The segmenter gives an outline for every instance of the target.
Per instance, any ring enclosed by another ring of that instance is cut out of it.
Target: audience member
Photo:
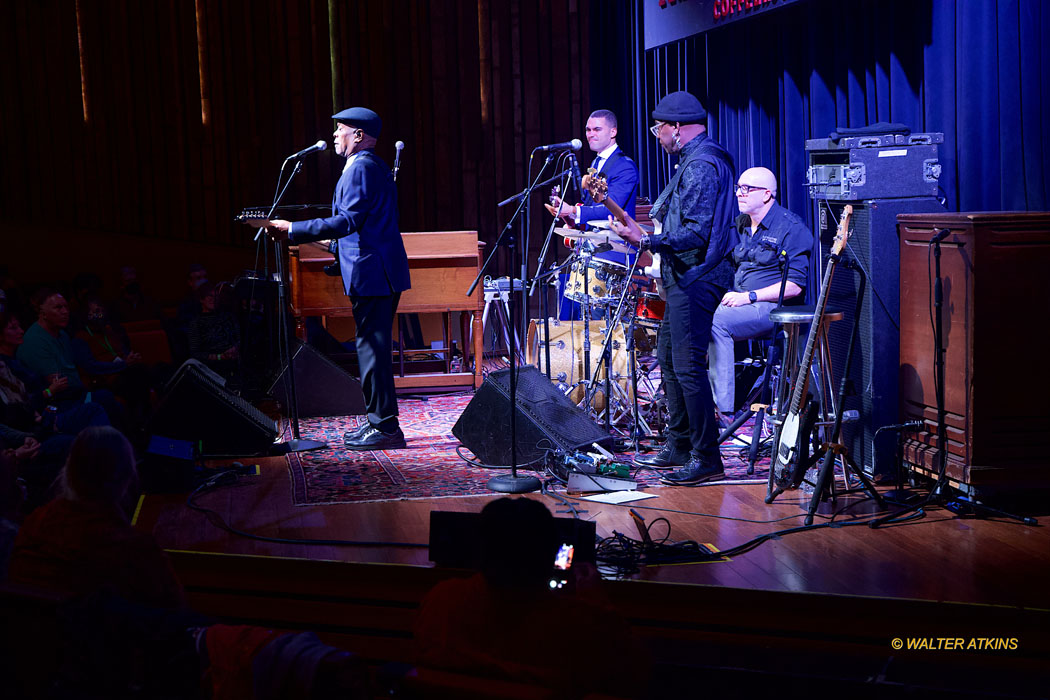
[[[139,282],[137,269],[132,266],[123,266],[120,270],[120,285],[118,294],[111,307],[113,320],[119,324],[152,320],[159,320],[161,316],[160,309],[156,302],[145,295]]]
[[[190,353],[191,358],[203,362],[215,371],[228,377],[233,376],[239,354],[240,330],[234,315],[219,308],[220,296],[220,286],[210,282],[206,282],[198,288],[202,311],[190,324],[188,330]]]
[[[17,349],[16,359],[28,371],[46,378],[52,386],[59,379],[66,379],[65,387],[57,390],[50,388],[56,403],[61,409],[77,402],[94,401],[104,406],[111,424],[124,425],[125,412],[112,393],[104,389],[88,391],[81,379],[77,369],[70,338],[65,329],[69,323],[69,309],[64,297],[53,289],[43,288],[35,294],[33,300],[39,319],[24,333],[23,342]]]
[[[184,594],[167,557],[150,535],[136,530],[130,525],[125,509],[137,479],[134,457],[130,443],[117,431],[109,427],[93,427],[82,432],[74,442],[61,476],[62,494],[27,517],[17,536],[8,575],[12,581],[75,594],[107,590],[129,601],[164,608],[182,607]]]
[[[574,564],[578,576],[576,590],[552,590],[548,585],[559,543],[550,511],[543,504],[526,498],[491,501],[483,510],[479,535],[482,540],[482,572],[469,578],[447,580],[438,585],[424,598],[414,631],[418,665],[545,686],[575,697],[592,691],[631,696],[639,689],[646,666],[626,623],[611,609],[595,603],[601,598],[594,566]]]
[[[104,408],[100,404],[78,400],[63,400],[59,398],[68,387],[69,382],[65,376],[57,375],[46,377],[37,374],[20,363],[16,357],[16,352],[23,342],[24,332],[17,318],[6,312],[0,312],[0,389],[8,406],[14,403],[21,403],[29,406],[16,409],[25,413],[44,413],[50,405],[55,408],[55,427],[58,432],[74,434],[87,427],[108,424],[109,420]],[[4,373],[5,366],[14,377],[7,377]]]
[[[149,370],[143,365],[141,355],[131,350],[126,334],[109,323],[105,307],[98,298],[86,301],[87,314],[85,327],[71,340],[75,361],[89,389],[108,389],[126,402],[131,416],[147,417],[150,407],[151,380]]]
[[[87,313],[87,301],[92,298],[96,298],[102,293],[103,282],[97,274],[90,272],[82,272],[75,276],[70,287],[71,295],[69,300],[71,321],[67,330],[72,335],[85,325]]]
[[[180,303],[177,312],[177,323],[180,328],[187,331],[191,320],[202,313],[199,288],[208,281],[207,270],[202,264],[194,263],[189,266],[186,283],[188,288],[186,295]]]
[[[25,487],[17,472],[17,460],[14,449],[2,449],[0,453],[0,580],[6,580],[8,565],[22,517],[21,509],[25,499]]]

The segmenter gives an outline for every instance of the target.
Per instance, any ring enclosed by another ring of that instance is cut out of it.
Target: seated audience
[[[206,364],[212,369],[230,378],[235,371],[239,355],[240,329],[233,314],[219,309],[220,289],[218,285],[207,281],[198,289],[201,303],[201,314],[191,321],[188,329],[190,352],[190,357]]]
[[[638,692],[646,666],[626,623],[611,609],[600,606],[597,576],[593,566],[576,563],[576,591],[550,589],[554,558],[559,546],[552,515],[543,504],[526,498],[502,498],[484,506],[479,536],[482,541],[482,572],[466,579],[450,579],[439,584],[424,598],[414,631],[418,665],[469,674],[546,686],[573,696],[594,692],[631,696]]]
[[[151,377],[139,354],[131,350],[126,335],[109,323],[104,305],[98,298],[86,300],[87,315],[85,326],[73,338],[72,345],[75,361],[89,389],[108,389],[125,401],[132,416],[148,416],[150,404]]]
[[[39,415],[47,412],[48,407],[55,408],[54,427],[57,432],[74,435],[84,428],[109,423],[105,409],[99,404],[89,401],[60,399],[69,383],[65,376],[55,375],[44,377],[33,372],[20,363],[16,357],[17,349],[23,344],[24,334],[19,320],[7,312],[0,312],[0,391],[7,408],[2,417],[17,425],[28,425],[23,421],[26,415],[32,416],[35,424],[40,422]],[[22,416],[21,422],[6,411],[20,412]]]
[[[38,291],[33,298],[34,306],[37,310],[38,319],[24,334],[23,341],[16,351],[16,360],[28,371],[48,378],[50,384],[61,378],[66,380],[65,386],[57,391],[51,389],[53,398],[60,409],[87,400],[101,404],[105,408],[111,424],[124,425],[125,411],[110,391],[103,389],[89,391],[82,381],[75,361],[71,339],[65,329],[69,323],[69,309],[63,296],[54,290],[45,288]]]
[[[164,608],[182,607],[185,595],[167,557],[151,535],[137,531],[130,525],[126,510],[137,476],[131,445],[123,435],[109,427],[93,427],[82,432],[74,442],[61,476],[62,494],[27,517],[16,538],[9,570],[10,581],[76,594],[109,591],[129,601]]]
[[[161,316],[160,308],[154,301],[146,296],[142,290],[138,277],[137,269],[132,266],[123,266],[120,270],[120,286],[118,294],[111,307],[111,314],[114,321],[119,324],[151,320],[159,320]]]
[[[22,506],[25,499],[25,487],[17,473],[17,460],[14,449],[0,449],[0,580],[5,580],[10,557],[22,517]]]

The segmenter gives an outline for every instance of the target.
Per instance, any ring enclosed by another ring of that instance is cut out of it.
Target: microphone
[[[951,229],[945,228],[937,231],[935,235],[930,239],[930,245],[937,243],[943,240],[951,234]]]
[[[396,153],[395,156],[395,160],[393,170],[393,179],[396,183],[397,176],[399,169],[400,165],[401,153],[405,145],[403,141],[398,140],[395,144]]]
[[[573,139],[570,141],[552,144],[538,147],[536,150],[543,152],[555,151],[560,150],[570,149],[574,151],[579,151],[582,147],[582,141],[579,139]]]
[[[576,191],[576,192],[582,196],[582,182],[579,164],[574,152],[570,152],[571,164],[571,174]]]
[[[327,146],[327,142],[323,140],[319,140],[315,144],[296,153],[288,157],[286,160],[298,159],[313,152],[326,150]]]

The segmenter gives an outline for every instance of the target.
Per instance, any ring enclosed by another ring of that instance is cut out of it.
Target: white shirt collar
[[[609,145],[606,149],[597,154],[597,157],[601,158],[601,166],[604,166],[605,163],[617,149],[618,145],[614,142]]]
[[[345,172],[351,165],[354,160],[363,153],[363,151],[359,151],[347,157],[346,163],[343,168],[341,172]]]

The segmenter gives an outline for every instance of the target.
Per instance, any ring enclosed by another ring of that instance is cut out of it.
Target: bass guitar
[[[807,466],[805,458],[808,448],[808,441],[813,422],[812,410],[806,401],[810,372],[818,335],[826,309],[828,292],[836,264],[850,234],[848,229],[853,207],[847,204],[843,211],[831,249],[831,254],[821,282],[821,286],[803,356],[794,379],[793,390],[788,411],[782,423],[771,467],[772,482],[781,490],[797,488],[802,482]]]
[[[597,171],[593,168],[589,168],[587,174],[583,176],[581,183],[582,188],[588,191],[596,203],[603,204],[621,225],[628,226],[630,221],[645,231],[659,235],[662,229],[662,223],[656,219],[652,220],[654,225],[652,229],[637,223],[612,199],[608,197],[608,184],[606,179]],[[642,268],[643,274],[655,280],[657,291],[661,299],[666,300],[666,296],[660,280],[660,254],[650,252],[652,262]]]

